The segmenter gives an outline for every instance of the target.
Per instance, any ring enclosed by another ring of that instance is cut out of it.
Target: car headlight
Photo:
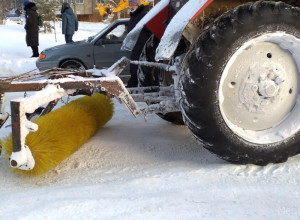
[[[39,55],[39,59],[42,60],[46,58],[46,55],[42,53]]]

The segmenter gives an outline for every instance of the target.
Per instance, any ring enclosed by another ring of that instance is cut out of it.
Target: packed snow
[[[10,171],[8,162],[0,155],[0,219],[269,219],[300,219],[300,157],[296,156],[281,164],[273,164],[263,167],[251,165],[233,165],[217,158],[199,145],[185,126],[174,125],[165,121],[154,115],[150,115],[146,122],[143,117],[135,118],[126,110],[125,106],[116,101],[114,117],[76,152],[54,169],[43,176],[28,178],[21,177]],[[10,24],[0,25],[1,34],[0,39],[0,77],[16,75],[35,70],[35,58],[31,58],[31,49],[25,45],[25,32],[23,26]],[[105,26],[101,23],[79,23],[80,30],[74,34],[74,40],[80,40],[94,34]],[[40,33],[40,51],[48,47],[64,43],[64,38],[57,23],[57,43],[54,34]],[[22,97],[24,93],[10,93],[6,95],[7,100],[6,111],[9,111],[9,100]],[[9,120],[0,131],[0,139],[9,134],[11,129]]]

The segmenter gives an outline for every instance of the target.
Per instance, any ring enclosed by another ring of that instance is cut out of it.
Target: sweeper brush
[[[112,117],[113,111],[113,105],[110,99],[105,97],[116,98],[125,105],[134,117],[143,114],[146,118],[149,113],[159,113],[164,114],[170,112],[178,112],[180,108],[174,95],[174,87],[170,86],[158,88],[158,87],[131,88],[127,89],[124,84],[119,75],[130,62],[126,57],[124,57],[107,69],[94,69],[82,71],[76,70],[55,68],[35,73],[27,73],[16,76],[0,78],[0,127],[6,123],[7,119],[11,117],[11,124],[12,134],[1,141],[0,142],[0,154],[2,149],[6,158],[11,166],[15,171],[27,176],[30,176],[42,174],[50,170],[75,151],[85,142],[102,126]],[[50,112],[62,97],[67,96],[86,95],[90,96],[96,94],[95,96],[80,98],[55,111]],[[10,100],[10,114],[4,112],[5,106],[5,94],[13,92],[24,92],[24,97]],[[165,69],[170,69],[170,65],[158,63],[157,67]],[[140,109],[136,102],[142,102],[147,103],[147,107]],[[32,115],[37,114],[42,117],[34,121],[30,121]],[[26,92],[32,92],[29,96]]]
[[[38,130],[35,132],[31,132],[27,135],[25,144],[30,147],[32,155],[35,160],[35,167],[31,170],[12,169],[14,171],[27,176],[41,175],[52,169],[78,149],[82,145],[91,137],[95,134],[97,130],[107,123],[112,118],[113,112],[113,105],[112,100],[101,94],[96,94],[92,96],[86,96],[73,101],[66,105],[39,118],[34,121],[38,126]],[[1,141],[1,142],[6,158],[9,158],[13,151],[12,135],[10,135]]]

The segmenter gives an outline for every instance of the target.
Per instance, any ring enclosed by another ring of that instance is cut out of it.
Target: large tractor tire
[[[258,165],[283,162],[300,151],[300,103],[297,99],[299,95],[300,47],[300,10],[283,3],[260,1],[242,5],[224,14],[213,23],[199,38],[185,57],[183,72],[180,80],[182,92],[182,100],[181,104],[185,123],[197,139],[210,151],[216,154],[221,158],[234,163],[243,164],[252,163]]]
[[[172,78],[171,73],[168,72],[160,69],[147,66],[139,66],[138,69],[138,75],[139,85],[143,87],[156,86],[162,85],[163,86],[168,86],[172,84],[173,83],[173,79]],[[155,51],[159,43],[159,39],[152,35],[148,40],[145,45],[140,57],[140,61],[144,61],[155,62]],[[169,122],[176,124],[184,124],[183,121],[182,117],[181,112],[172,112],[164,114],[160,113],[156,114],[161,118]]]

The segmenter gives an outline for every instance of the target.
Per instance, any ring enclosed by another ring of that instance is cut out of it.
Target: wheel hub
[[[299,64],[295,61],[300,58],[295,58],[300,52],[292,45],[297,41],[300,45],[300,40],[291,35],[274,33],[275,34],[267,34],[247,42],[233,55],[227,64],[223,72],[219,86],[220,104],[220,109],[223,117],[228,125],[247,139],[257,139],[254,134],[245,134],[245,131],[250,132],[260,132],[272,129],[283,123],[293,110],[297,103],[299,78],[298,74]],[[257,142],[257,140],[252,141]]]
[[[260,93],[262,97],[270,98],[275,96],[278,90],[278,88],[276,86],[275,82],[271,80],[266,80],[259,83],[259,93]]]
[[[250,66],[248,71],[244,74],[240,74],[245,76],[245,80],[242,80],[240,88],[236,88],[239,90],[239,103],[237,104],[242,104],[246,109],[249,113],[258,112],[262,113],[268,110],[268,105],[271,103],[275,104],[276,100],[278,102],[282,97],[282,93],[278,92],[285,87],[283,78],[286,74],[280,66],[275,63],[269,63],[268,65],[262,67],[256,66]],[[268,66],[273,66],[277,71],[275,72],[271,69],[267,67]],[[231,84],[231,88],[233,88]]]

